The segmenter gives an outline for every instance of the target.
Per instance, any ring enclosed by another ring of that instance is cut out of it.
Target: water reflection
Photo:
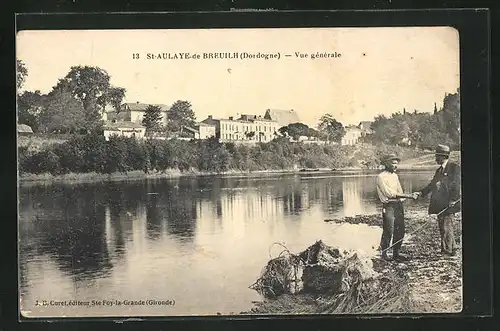
[[[189,312],[198,313],[239,309],[244,310],[256,294],[247,288],[267,261],[270,243],[283,241],[292,250],[302,249],[318,238],[335,238],[332,228],[324,219],[376,212],[379,207],[375,192],[375,176],[353,177],[276,176],[267,178],[225,178],[207,177],[170,180],[154,180],[85,185],[56,185],[45,187],[24,187],[20,189],[19,214],[21,273],[20,282],[25,304],[44,296],[57,294],[68,299],[94,299],[102,295],[127,298],[140,295],[186,297],[185,302],[172,310],[172,314]],[[426,184],[429,175],[417,176],[401,176],[405,191],[411,191],[412,185],[419,188]],[[214,293],[227,293],[230,297],[215,298]]]

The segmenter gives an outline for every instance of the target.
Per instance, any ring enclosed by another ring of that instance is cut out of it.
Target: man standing
[[[455,163],[449,161],[450,149],[447,145],[437,145],[435,152],[435,157],[436,163],[440,165],[436,171],[432,180],[418,195],[424,197],[431,193],[431,197],[428,210],[429,215],[438,214],[437,218],[438,222],[441,240],[441,253],[448,255],[455,255],[456,251],[456,245],[453,227],[454,214],[459,210],[460,206],[458,202],[460,198],[461,184],[461,178],[460,167]]]
[[[394,244],[393,251],[393,260],[402,261],[408,259],[399,253],[405,233],[404,214],[403,202],[405,198],[417,199],[417,194],[404,194],[398,176],[395,172],[400,160],[395,154],[390,154],[383,157],[381,162],[385,168],[377,177],[377,191],[379,198],[383,205],[382,213],[383,221],[383,230],[380,247],[382,252],[382,259],[389,260],[387,253],[392,238]]]

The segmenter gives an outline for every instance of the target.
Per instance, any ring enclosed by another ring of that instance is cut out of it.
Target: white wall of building
[[[201,125],[199,127],[199,139],[207,139],[216,135],[216,130],[215,126]]]
[[[353,145],[357,144],[359,139],[362,135],[362,130],[355,128],[347,128],[344,136],[341,141],[342,146],[343,145]]]
[[[104,129],[104,135],[106,140],[109,140],[110,137],[115,135],[117,136],[134,137],[138,139],[140,139],[144,138],[146,129],[144,128],[134,128],[136,129],[128,128],[117,128],[119,129],[109,130]]]
[[[226,141],[249,140],[245,133],[251,132],[255,132],[254,136],[251,140],[261,141],[264,142],[268,142],[275,138],[274,131],[276,133],[278,124],[273,121],[263,121],[257,120],[252,122],[250,121],[241,121],[226,119],[222,119],[224,120],[220,120],[220,138],[222,141]]]

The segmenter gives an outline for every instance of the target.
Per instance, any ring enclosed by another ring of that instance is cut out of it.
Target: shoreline
[[[401,252],[410,257],[410,261],[402,263],[397,263],[393,261],[385,261],[376,256],[372,258],[374,270],[380,273],[387,271],[403,270],[408,277],[407,282],[408,287],[406,293],[411,303],[409,311],[401,311],[396,313],[413,313],[417,314],[440,313],[458,313],[463,309],[462,285],[462,218],[461,213],[456,214],[454,225],[455,239],[458,245],[457,256],[450,258],[439,253],[439,236],[437,225],[430,221],[434,218],[418,207],[411,207],[406,210],[405,218],[407,229]],[[244,316],[260,315],[264,316],[290,314],[326,314],[317,304],[318,295],[307,293],[301,293],[293,295],[284,295],[272,300],[264,299],[254,302],[253,309],[239,313]],[[333,220],[325,220],[325,222],[356,224],[365,224],[369,226],[381,227],[381,220],[379,214],[363,214],[352,217],[344,217]],[[318,296],[322,299],[328,300],[330,296]],[[377,312],[365,312],[371,314]]]
[[[203,172],[195,170],[183,171],[176,169],[169,169],[163,172],[153,171],[147,174],[140,170],[136,170],[123,173],[118,173],[105,174],[92,172],[90,173],[71,173],[60,175],[53,175],[49,173],[37,174],[26,173],[24,174],[18,174],[18,183],[20,187],[27,184],[38,184],[65,183],[70,184],[100,182],[107,182],[130,181],[149,179],[175,179],[183,177],[201,177],[216,176],[227,177],[243,175],[260,176],[279,174],[291,175],[292,174],[300,175],[319,174],[337,174],[376,173],[379,169],[363,168],[352,168],[326,169],[311,170],[291,169],[274,169],[250,171],[236,170],[230,170],[219,173]],[[398,170],[405,171],[426,171],[435,170],[437,166],[408,166],[402,165]]]

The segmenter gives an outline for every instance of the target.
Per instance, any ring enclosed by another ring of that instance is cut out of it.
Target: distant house
[[[31,135],[33,134],[32,128],[30,126],[23,124],[17,124],[17,130],[18,134],[22,136]]]
[[[371,124],[374,122],[368,121],[363,121],[359,123],[358,128],[361,129],[362,133],[362,136],[364,136],[368,134],[370,134],[374,131],[371,128]]]
[[[206,139],[217,136],[216,135],[216,126],[212,124],[208,124],[203,122],[201,122],[194,128],[198,130],[199,135],[199,139]]]
[[[341,145],[353,145],[357,144],[360,137],[362,137],[362,131],[359,127],[355,126],[348,126],[346,127],[345,128],[345,134],[342,138],[341,143]]]
[[[184,126],[182,128],[182,132],[181,136],[184,138],[197,139],[207,139],[211,137],[215,137],[216,135],[216,126],[212,124],[208,124],[201,122],[196,125],[192,127]]]
[[[110,137],[115,135],[117,136],[134,137],[140,139],[144,138],[146,130],[146,128],[140,124],[135,122],[121,121],[109,121],[111,122],[106,122],[103,128],[104,132],[105,139],[109,140]]]
[[[237,119],[230,117],[227,119],[215,119],[210,115],[207,119],[203,120],[202,123],[215,126],[215,136],[219,138],[221,142],[268,142],[274,139],[279,128],[276,122],[256,115],[243,115]]]
[[[182,138],[199,139],[200,137],[199,132],[197,129],[186,126],[183,126],[182,129]]]
[[[150,104],[135,102],[137,103],[124,103],[121,107],[120,111],[110,110],[106,112],[105,120],[110,121],[117,121],[141,123],[144,116],[146,110],[150,105],[161,107],[162,125],[167,125],[167,112],[170,107],[164,104]]]
[[[278,128],[278,129],[284,126],[286,126],[293,123],[298,123],[301,121],[300,120],[297,113],[294,109],[288,110],[271,109],[267,109],[264,116],[264,119],[273,121],[277,122]]]
[[[371,130],[371,126],[373,122],[371,121],[361,121],[358,126],[361,130]]]

